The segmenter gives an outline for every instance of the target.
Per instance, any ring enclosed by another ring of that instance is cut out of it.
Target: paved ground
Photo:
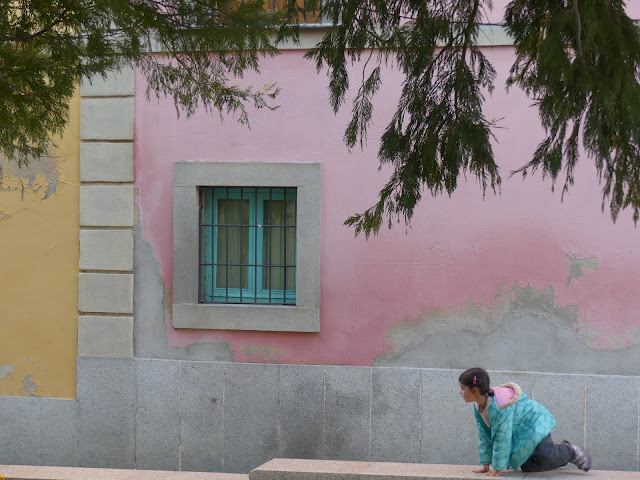
[[[0,465],[0,474],[8,480],[124,480],[249,480],[249,474],[210,473],[206,472],[187,472],[165,471],[118,469],[79,468],[73,467],[31,466]]]
[[[420,479],[429,480],[475,480],[487,478],[497,478],[471,472],[477,466],[438,465],[391,463],[349,462],[318,460],[304,460],[274,459],[252,471],[250,475],[251,480],[416,480]],[[527,479],[532,480],[537,478],[553,480],[640,480],[640,472],[591,471],[587,472],[580,471],[571,465],[563,469],[550,472],[531,474],[521,472],[507,471],[500,477],[515,480]]]
[[[275,459],[247,474],[130,470],[60,467],[0,465],[0,475],[5,476],[7,480],[475,480],[494,477],[471,473],[474,466],[387,463]],[[544,473],[528,474],[521,472],[508,471],[500,477],[512,480],[534,480],[538,478],[549,480],[640,480],[640,472],[597,471],[583,472],[574,468],[567,468]]]

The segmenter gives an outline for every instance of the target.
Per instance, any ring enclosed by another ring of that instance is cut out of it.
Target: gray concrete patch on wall
[[[226,362],[233,362],[233,354],[228,342],[218,341],[193,343],[185,347],[169,346],[167,338],[168,319],[170,315],[165,287],[161,277],[159,263],[154,257],[152,247],[144,238],[141,227],[137,224],[134,228],[134,271],[135,271],[133,292],[134,308],[134,333],[133,337],[135,356],[141,358],[150,358],[184,360]]]
[[[463,312],[436,310],[428,312],[419,318],[393,328],[388,333],[386,338],[392,350],[376,358],[375,366],[438,368],[448,369],[457,368],[463,370],[476,364],[491,370],[518,371],[529,371],[533,365],[540,373],[564,373],[610,375],[637,375],[640,362],[640,346],[636,345],[616,350],[604,350],[591,347],[590,333],[578,327],[577,312],[573,307],[558,308],[555,304],[554,294],[551,288],[540,290],[515,286],[512,293],[504,296],[492,307],[469,304]]]

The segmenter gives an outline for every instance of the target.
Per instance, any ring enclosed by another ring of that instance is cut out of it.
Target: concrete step
[[[272,460],[250,472],[250,480],[473,480],[495,478],[471,472],[476,466],[364,462],[315,460],[285,459],[280,458]],[[511,480],[527,479],[532,480],[538,478],[552,480],[640,480],[640,472],[596,471],[583,472],[570,465],[562,469],[541,473],[528,473],[508,471],[500,476]]]
[[[114,469],[67,467],[10,465],[0,465],[0,476],[4,476],[8,480],[249,480],[249,474],[212,473],[208,472],[166,471],[124,469]]]

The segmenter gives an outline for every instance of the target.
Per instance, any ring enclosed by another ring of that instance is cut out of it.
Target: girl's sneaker
[[[564,441],[564,443],[574,450],[574,456],[570,459],[570,463],[572,463],[582,470],[587,471],[591,468],[591,459],[584,451],[581,447],[574,445],[567,441]]]

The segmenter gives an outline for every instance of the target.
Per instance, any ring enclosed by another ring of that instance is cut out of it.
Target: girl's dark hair
[[[493,393],[490,389],[490,379],[488,373],[482,368],[476,367],[465,370],[459,377],[459,383],[466,386],[471,389],[477,387],[479,390],[481,395],[489,396],[493,396]]]

